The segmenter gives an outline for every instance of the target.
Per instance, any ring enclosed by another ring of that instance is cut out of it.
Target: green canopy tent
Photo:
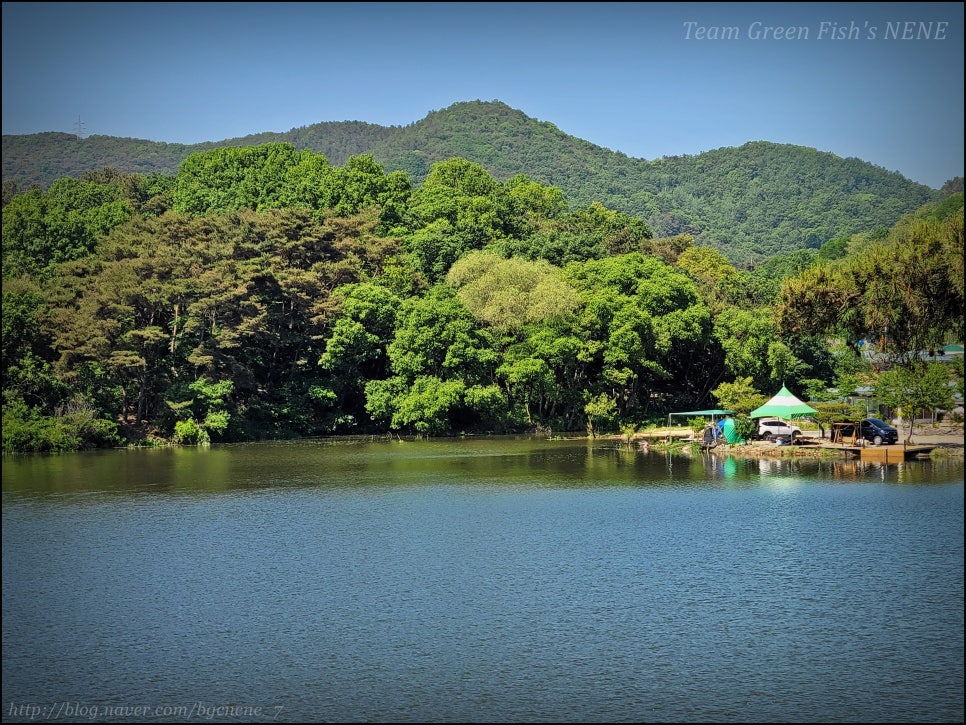
[[[744,443],[745,439],[739,436],[735,428],[735,422],[733,418],[728,418],[723,421],[721,432],[725,439],[729,444],[738,443]]]
[[[783,385],[780,391],[766,403],[750,413],[750,418],[773,417],[787,419],[813,415],[818,412],[795,396]]]

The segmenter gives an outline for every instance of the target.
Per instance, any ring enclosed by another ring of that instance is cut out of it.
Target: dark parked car
[[[863,439],[876,445],[885,444],[894,444],[898,442],[898,430],[879,419],[875,418],[867,418],[860,422],[860,429],[857,437]],[[851,438],[854,433],[854,428],[850,426],[842,428],[842,434],[843,438]]]

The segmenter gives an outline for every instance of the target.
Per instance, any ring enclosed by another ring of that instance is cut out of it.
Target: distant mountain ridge
[[[573,206],[595,202],[646,219],[657,237],[689,232],[698,243],[717,247],[735,264],[752,264],[777,254],[817,246],[830,239],[893,225],[902,215],[943,197],[941,192],[869,163],[805,147],[758,141],[695,155],[670,156],[648,161],[627,156],[561,132],[554,124],[533,119],[499,101],[459,102],[406,126],[385,127],[358,121],[324,122],[279,133],[264,133],[222,141],[190,145],[105,136],[81,138],[62,132],[3,137],[3,182],[46,187],[57,179],[109,167],[124,173],[176,173],[180,162],[190,154],[214,148],[284,142],[325,155],[333,165],[343,165],[350,156],[368,153],[388,171],[403,170],[418,186],[435,162],[459,156],[481,165],[500,181],[522,173],[534,181],[559,187]]]

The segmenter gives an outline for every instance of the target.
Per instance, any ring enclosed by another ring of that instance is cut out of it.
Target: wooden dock
[[[891,445],[861,445],[845,443],[846,444],[825,442],[818,445],[823,449],[840,451],[864,461],[873,461],[889,463],[896,463],[912,459],[920,455],[927,455],[937,446],[931,445],[910,445],[902,443]]]

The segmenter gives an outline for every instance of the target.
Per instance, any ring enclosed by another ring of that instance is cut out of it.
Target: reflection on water
[[[604,441],[551,441],[485,438],[441,441],[312,441],[26,457],[3,459],[3,720],[127,721],[684,722],[960,722],[963,718],[963,460],[912,461],[899,464],[805,459],[740,459],[718,452],[678,457]]]
[[[209,448],[176,448],[105,451],[45,456],[5,456],[3,460],[3,490],[5,495],[38,493],[63,494],[82,492],[215,492],[275,487],[427,484],[433,482],[507,482],[558,487],[581,486],[638,486],[726,484],[752,484],[773,476],[797,476],[810,480],[922,483],[962,478],[963,458],[882,463],[850,459],[830,460],[816,459],[740,458],[721,451],[684,455],[642,450],[637,446],[612,441],[592,440],[551,441],[522,438],[474,438],[455,440],[411,441],[387,440],[328,440],[213,446]]]

